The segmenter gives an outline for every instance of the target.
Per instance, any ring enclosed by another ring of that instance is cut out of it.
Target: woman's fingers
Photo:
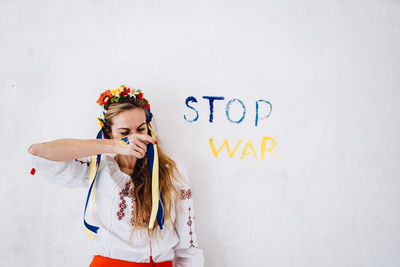
[[[143,154],[136,151],[134,151],[133,150],[132,155],[138,158],[142,158],[145,156]]]
[[[156,140],[152,137],[146,134],[135,134],[134,136],[139,139],[146,144],[150,143],[157,144]]]
[[[156,140],[152,137],[148,135],[144,134],[132,134],[120,139],[120,142],[122,147],[126,147],[121,151],[125,151],[121,153],[132,155],[138,158],[142,158],[145,156],[147,149],[147,145],[150,143],[157,144]],[[125,138],[125,142],[123,141]]]
[[[139,139],[139,141],[135,143],[138,148],[139,146],[139,148],[144,150],[145,152],[147,149],[147,145],[141,141]]]
[[[145,146],[144,143],[143,143],[139,141],[138,143],[134,144],[133,149],[133,150],[138,152],[138,153],[144,157],[147,150],[146,144]]]
[[[134,137],[137,137],[133,140],[132,145],[132,149],[137,152],[140,156],[140,158],[143,158],[145,156],[147,149],[147,145],[145,143],[146,141],[137,136]],[[150,137],[149,135],[148,137]]]

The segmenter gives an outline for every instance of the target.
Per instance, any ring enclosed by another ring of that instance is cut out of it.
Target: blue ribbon
[[[159,189],[160,195],[159,206],[157,212],[157,221],[161,230],[163,229],[164,220],[162,204],[163,202],[162,196],[160,188],[160,182],[159,184]],[[153,178],[153,174],[152,176],[153,171],[154,153],[154,147],[153,143],[149,142],[147,146],[148,157],[149,159],[150,172],[152,180]],[[152,136],[151,135],[150,129],[148,129],[148,135]]]
[[[101,156],[101,154],[98,154],[97,157],[97,164],[95,177],[94,177],[89,189],[86,201],[83,218],[84,220],[84,224],[87,229],[97,234],[99,227],[88,224],[85,219],[85,215],[86,213],[87,207],[92,190],[94,184],[97,177],[98,170],[100,162]],[[102,139],[102,128],[97,135],[96,139]]]

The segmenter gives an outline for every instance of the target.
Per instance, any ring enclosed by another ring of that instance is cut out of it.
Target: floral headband
[[[146,123],[150,123],[152,118],[152,114],[150,111],[150,105],[147,99],[143,97],[143,94],[141,90],[142,89],[132,90],[124,85],[120,85],[120,86],[111,90],[107,90],[102,93],[97,101],[101,108],[99,117],[97,117],[100,127],[103,128],[105,121],[105,114],[107,113],[108,107],[111,103],[117,103],[120,99],[124,99],[133,98],[141,101],[145,104],[150,116]]]

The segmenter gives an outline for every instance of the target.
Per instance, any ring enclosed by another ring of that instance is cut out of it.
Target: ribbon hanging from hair
[[[156,218],[159,226],[162,231],[164,223],[163,207],[162,205],[163,201],[162,196],[160,191],[159,180],[159,162],[158,151],[157,146],[152,143],[148,143],[147,148],[151,176],[152,186],[152,207],[149,224],[149,229],[152,229]],[[156,140],[156,136],[149,122],[148,125],[148,134],[152,136]]]
[[[94,238],[94,234],[97,234],[99,227],[92,225],[88,223],[87,222],[85,218],[88,205],[89,205],[89,210],[92,205],[93,201],[96,197],[95,187],[96,185],[96,180],[99,166],[101,157],[101,154],[96,155],[92,156],[90,167],[89,181],[90,185],[87,197],[85,206],[83,219],[84,219],[85,230],[86,236],[88,240],[92,240]],[[101,129],[97,135],[96,139],[102,139],[102,131]]]

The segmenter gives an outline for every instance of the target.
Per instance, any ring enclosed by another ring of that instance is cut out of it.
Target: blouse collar
[[[117,175],[121,177],[126,177],[131,178],[131,176],[122,171],[119,166],[117,161],[115,160],[114,155],[104,154],[101,156],[104,157],[104,158],[108,164],[107,164],[110,170],[111,175]]]

